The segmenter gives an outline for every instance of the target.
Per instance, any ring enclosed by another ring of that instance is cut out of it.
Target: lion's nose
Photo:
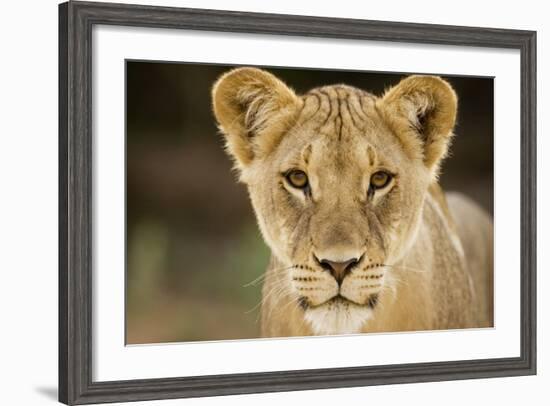
[[[345,277],[353,268],[358,263],[360,259],[356,258],[352,258],[341,262],[338,262],[327,259],[318,259],[316,258],[321,267],[329,271],[336,280],[339,285],[340,285]]]

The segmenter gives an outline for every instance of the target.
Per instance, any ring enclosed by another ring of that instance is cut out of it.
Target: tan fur
[[[252,68],[240,68],[223,75],[213,87],[213,108],[221,130],[225,136],[228,153],[234,158],[242,182],[246,183],[262,235],[273,252],[263,286],[262,335],[266,337],[367,332],[425,330],[491,326],[493,322],[492,293],[492,224],[489,216],[474,204],[461,196],[454,196],[448,201],[436,182],[440,165],[448,150],[456,117],[457,97],[448,82],[434,76],[410,76],[380,97],[346,85],[325,86],[299,96],[268,72]],[[354,258],[360,260],[339,284],[318,258],[339,262]],[[381,169],[396,175],[387,188],[369,194],[370,176]],[[302,170],[308,175],[309,189],[294,189],[284,176],[291,170]]]

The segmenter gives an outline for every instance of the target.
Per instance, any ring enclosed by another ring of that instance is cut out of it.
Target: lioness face
[[[436,175],[438,164],[446,151],[446,145],[429,132],[441,133],[441,122],[433,122],[441,112],[441,105],[434,109],[435,95],[422,106],[421,93],[407,89],[406,95],[391,91],[381,99],[356,88],[340,85],[315,89],[302,96],[298,96],[267,72],[246,68],[231,72],[220,80],[214,90],[214,110],[227,139],[229,152],[235,157],[242,181],[247,184],[254,209],[264,238],[279,262],[293,300],[300,304],[313,328],[318,334],[356,332],[371,316],[384,289],[392,266],[407,250],[417,230],[426,191]],[[456,100],[450,87],[440,79],[423,77],[417,80],[448,91],[456,109]],[[445,142],[453,127],[444,128]],[[427,149],[439,144],[439,150]]]

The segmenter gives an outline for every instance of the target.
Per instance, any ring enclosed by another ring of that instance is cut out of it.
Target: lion
[[[407,77],[379,97],[360,89],[342,84],[318,87],[300,96],[268,71],[244,66],[224,73],[212,88],[213,111],[240,180],[246,185],[261,233],[272,254],[265,276],[262,293],[261,337],[324,335],[491,327],[493,323],[493,237],[491,217],[472,201],[461,194],[445,194],[438,184],[441,163],[447,155],[457,114],[457,96],[450,84],[439,77],[416,75]]]

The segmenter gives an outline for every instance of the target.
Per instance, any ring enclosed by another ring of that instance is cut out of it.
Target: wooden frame
[[[524,375],[536,374],[536,32],[526,31],[342,19],[205,10],[78,2],[70,2],[59,5],[59,401],[68,404],[76,404],[237,394],[312,389]],[[509,358],[325,369],[142,380],[99,382],[92,382],[91,267],[93,254],[91,241],[92,201],[91,64],[92,28],[94,24],[219,31],[389,41],[401,42],[518,49],[521,54],[521,356]]]

